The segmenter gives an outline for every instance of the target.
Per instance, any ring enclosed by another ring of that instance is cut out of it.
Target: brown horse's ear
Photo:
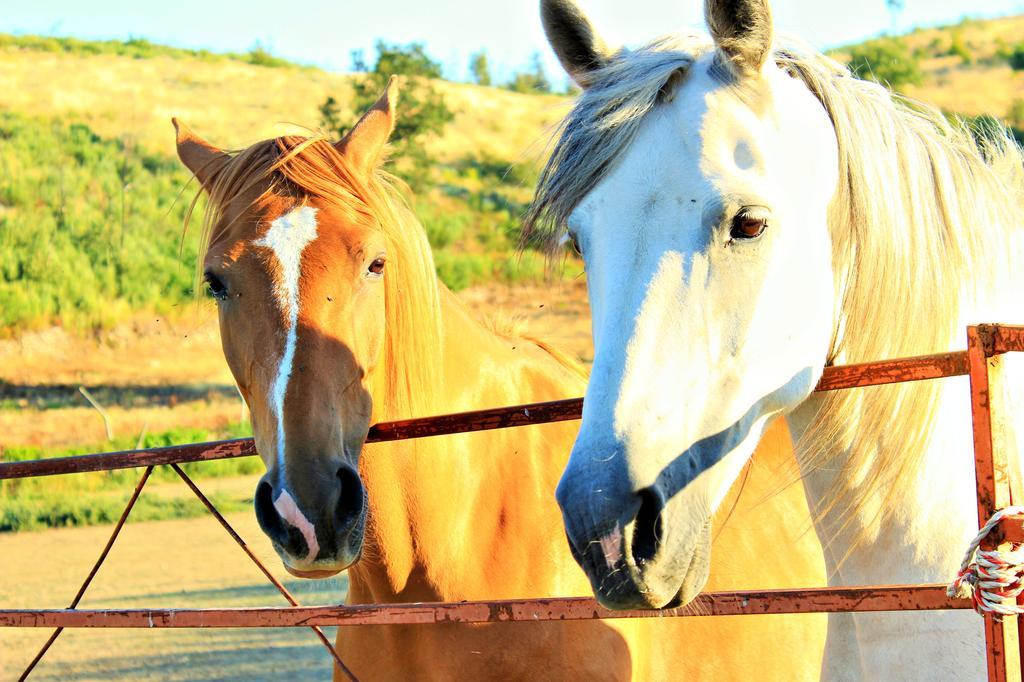
[[[611,52],[602,39],[598,36],[589,20],[573,0],[541,0],[540,5],[542,23],[548,40],[556,55],[567,72],[577,84],[584,88],[589,85],[591,73],[605,64]]]
[[[379,163],[387,142],[394,129],[396,117],[395,110],[398,94],[397,77],[391,76],[383,93],[373,106],[366,112],[349,132],[335,145],[336,149],[350,161],[354,168],[364,176],[369,176]]]
[[[183,163],[195,176],[206,191],[210,189],[212,180],[230,159],[228,155],[197,136],[184,124],[176,118],[171,118],[176,132],[177,153]]]
[[[760,73],[771,53],[773,38],[773,22],[768,0],[704,0],[705,19],[718,50],[735,74],[740,77],[755,76]]]

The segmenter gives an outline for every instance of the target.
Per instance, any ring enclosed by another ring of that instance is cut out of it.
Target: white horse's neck
[[[968,381],[965,377],[945,380],[935,429],[911,490],[913,498],[904,501],[901,508],[889,510],[879,528],[877,517],[884,503],[880,491],[857,512],[849,513],[844,509],[833,509],[817,520],[816,525],[832,561],[830,568],[834,584],[887,584],[943,581],[955,572],[963,545],[977,529]],[[837,483],[852,496],[862,496],[856,482],[846,482],[845,462],[841,455],[824,466],[803,472],[805,489],[812,509],[824,509]],[[791,415],[790,424],[795,441],[799,442],[821,400],[815,395]],[[877,452],[877,457],[900,457],[900,452]]]
[[[945,380],[938,423],[912,490],[914,496],[889,514],[869,540],[860,539],[873,525],[882,500],[871,500],[855,516],[844,516],[840,509],[815,520],[816,530],[823,544],[830,586],[937,583],[947,582],[955,575],[964,548],[977,529],[968,385],[965,377]],[[942,679],[983,679],[985,671],[981,620],[972,612],[939,612],[926,614],[832,614],[823,677],[830,680],[868,679],[916,679],[925,671]],[[822,467],[802,474],[810,509],[821,509],[845,467],[841,457]],[[790,426],[798,443],[820,399],[813,397],[790,416]],[[877,453],[877,456],[897,457],[900,452]],[[960,646],[936,645],[956,641]]]
[[[824,547],[832,586],[934,583],[948,583],[955,575],[965,548],[978,529],[969,385],[967,377],[944,379],[934,428],[907,498],[896,508],[887,510],[880,525],[876,522],[883,503],[880,492],[851,516],[837,508],[816,519],[816,529]],[[891,679],[914,679],[926,672],[945,678],[980,679],[985,675],[982,620],[970,611],[917,614],[836,614],[831,623],[826,679],[874,678],[884,674]],[[1024,311],[1014,298],[997,293],[1020,291],[1020,276],[997,276],[997,286],[982,297],[990,299],[961,316],[962,328],[978,322],[1024,322]],[[859,495],[857,482],[848,479],[842,454],[820,468],[802,471],[810,509],[823,509],[837,482],[854,496]],[[1013,409],[1024,396],[1024,357],[1005,357],[1005,395],[997,400],[1005,409]],[[789,420],[795,442],[799,443],[822,401],[816,394],[791,414]],[[1014,429],[1014,419],[1007,419],[1004,448],[1019,482],[1022,429]],[[876,452],[877,457],[902,457],[905,452]],[[965,333],[960,331],[957,348],[966,348]]]

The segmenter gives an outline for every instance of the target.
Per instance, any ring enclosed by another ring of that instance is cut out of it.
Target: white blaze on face
[[[306,246],[317,238],[316,208],[303,206],[294,209],[273,221],[264,236],[255,242],[256,246],[270,248],[277,262],[278,270],[275,279],[274,297],[286,321],[286,341],[270,396],[270,404],[277,423],[277,461],[282,482],[284,485],[286,472],[284,466],[285,447],[284,402],[291,373],[295,354],[299,308],[299,283],[301,272],[301,258]]]
[[[306,542],[308,550],[306,557],[309,561],[314,561],[319,553],[319,547],[314,527],[303,514],[289,492],[285,488],[274,502],[275,509],[285,521],[300,531]]]

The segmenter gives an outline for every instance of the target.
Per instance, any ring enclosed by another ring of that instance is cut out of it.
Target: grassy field
[[[173,157],[174,149],[170,118],[177,115],[210,141],[227,148],[238,148],[271,136],[299,132],[319,122],[318,108],[330,94],[344,107],[349,104],[351,76],[298,66],[267,68],[241,60],[201,58],[180,50],[175,56],[159,54],[142,59],[99,51],[54,52],[20,48],[4,42],[0,35],[0,87],[5,93],[2,108],[24,114],[84,123],[104,138],[127,138],[153,152]],[[539,155],[538,141],[565,113],[569,100],[561,96],[520,94],[497,88],[442,81],[437,83],[456,119],[430,147],[431,157],[448,164],[469,158],[490,158],[513,162]]]
[[[185,189],[190,177],[173,156],[150,152],[126,138],[105,138],[83,123],[68,123],[0,110],[0,257],[0,327],[7,335],[55,324],[71,332],[110,327],[144,310],[164,318],[192,301],[199,229],[182,232],[182,221],[193,191]],[[412,202],[434,247],[439,276],[454,290],[487,281],[505,282],[539,280],[544,272],[541,256],[530,251],[517,258],[518,215],[524,212],[533,175],[506,172],[509,164],[478,156],[434,169],[439,187]]]
[[[36,530],[48,528],[114,523],[118,518],[140,473],[132,469],[96,472],[50,478],[31,478],[0,481],[0,533]],[[245,422],[231,425],[228,429],[214,432],[193,428],[181,428],[154,434],[144,434],[138,439],[132,437],[62,449],[33,446],[5,446],[3,453],[4,461],[19,461],[141,448],[161,447],[251,435],[251,426]],[[193,517],[204,513],[204,508],[187,494],[178,496],[144,497],[133,512],[138,520],[156,520]],[[262,464],[256,457],[249,457],[181,465],[191,478],[206,479],[260,474],[263,470]],[[253,486],[240,495],[217,494],[210,500],[223,512],[247,510],[251,506]],[[168,468],[161,467],[154,470],[151,481],[177,481],[177,475]]]
[[[329,94],[346,106],[351,76],[285,63],[260,50],[227,56],[165,47],[139,41],[97,43],[70,39],[0,37],[0,225],[0,457],[15,459],[211,439],[246,433],[245,414],[220,355],[213,306],[192,296],[197,229],[182,235],[182,219],[193,189],[174,155],[170,117],[177,114],[216,144],[235,149],[261,138],[317,125],[318,107]],[[570,260],[555,285],[502,286],[540,281],[544,269],[538,253],[513,254],[521,215],[529,201],[546,132],[566,112],[567,98],[514,93],[496,88],[437,82],[456,118],[443,135],[429,142],[434,186],[412,201],[434,248],[439,276],[483,313],[503,309],[534,320],[536,334],[567,343],[585,362],[589,357],[583,287],[577,262]],[[1006,59],[1024,35],[1024,16],[918,31],[896,38],[920,65],[924,77],[906,93],[968,115],[1004,112],[1023,107],[1024,71],[1012,71]],[[119,474],[1,485],[0,531],[106,522],[115,514],[125,482]],[[142,506],[139,517],[190,516],[198,510],[170,497]],[[198,472],[207,477],[252,474],[257,465],[236,462]],[[105,408],[110,424],[78,394],[78,387],[87,387]],[[229,508],[242,508],[246,497],[220,500]],[[572,312],[556,318],[558,308]]]
[[[143,44],[122,45],[76,41],[14,40],[0,38],[0,89],[6,93],[0,108],[0,332],[9,335],[54,324],[78,332],[114,326],[145,310],[164,317],[191,300],[198,229],[182,236],[182,217],[195,190],[175,156],[170,118],[176,114],[214,143],[231,150],[267,137],[317,127],[319,106],[330,94],[347,106],[350,77],[282,63],[267,67],[245,55],[224,58]],[[412,200],[435,249],[439,275],[453,289],[489,282],[539,281],[544,267],[536,254],[514,257],[519,215],[525,210],[535,178],[540,137],[564,112],[564,99],[460,84],[438,83],[455,118],[443,137],[428,142],[434,188]]]
[[[220,55],[161,47],[142,41],[91,43],[82,41],[0,36],[0,142],[0,328],[5,334],[57,324],[69,330],[107,329],[145,310],[166,317],[191,299],[198,231],[181,236],[182,217],[193,190],[175,158],[169,117],[178,115],[215,144],[236,149],[266,137],[318,126],[320,106],[329,95],[347,108],[352,76],[289,64],[257,50],[244,55]],[[521,94],[488,87],[438,81],[437,86],[456,117],[441,136],[426,142],[428,156],[436,161],[431,169],[430,188],[412,201],[434,247],[439,276],[454,290],[488,282],[540,281],[544,270],[538,253],[514,257],[520,218],[529,202],[546,134],[565,112],[568,98]],[[918,31],[898,38],[920,64],[924,80],[903,90],[958,114],[1005,116],[1024,128],[1024,71],[1012,71],[1006,58],[1024,35],[1024,16],[988,21],[966,21],[951,27]]]

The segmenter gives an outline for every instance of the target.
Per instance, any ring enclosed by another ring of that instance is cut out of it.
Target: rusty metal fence
[[[209,443],[19,462],[0,462],[0,480],[137,467],[146,468],[101,554],[67,610],[0,609],[0,627],[39,627],[56,629],[20,677],[25,680],[65,627],[138,628],[311,627],[346,676],[355,679],[320,628],[324,626],[494,622],[879,611],[905,611],[973,608],[972,600],[947,597],[945,584],[761,590],[703,593],[688,607],[655,611],[608,611],[589,598],[552,598],[446,603],[384,604],[304,607],[277,581],[179,465],[183,463],[256,455],[252,438]],[[76,608],[119,533],[155,466],[169,465],[288,601],[290,607],[166,609],[116,609],[88,610]],[[968,350],[826,368],[816,390],[829,391],[967,375],[970,379],[979,528],[997,511],[1012,504],[1007,463],[992,413],[1004,407],[992,404],[999,392],[989,390],[1000,381],[1003,354],[1024,351],[1024,326],[990,325],[968,327]],[[376,424],[370,430],[367,443],[400,440],[579,419],[583,399],[571,399]],[[989,681],[1020,680],[1024,635],[1018,626],[1018,616],[984,616]],[[1024,516],[1006,516],[981,545],[984,550],[1024,543]]]

